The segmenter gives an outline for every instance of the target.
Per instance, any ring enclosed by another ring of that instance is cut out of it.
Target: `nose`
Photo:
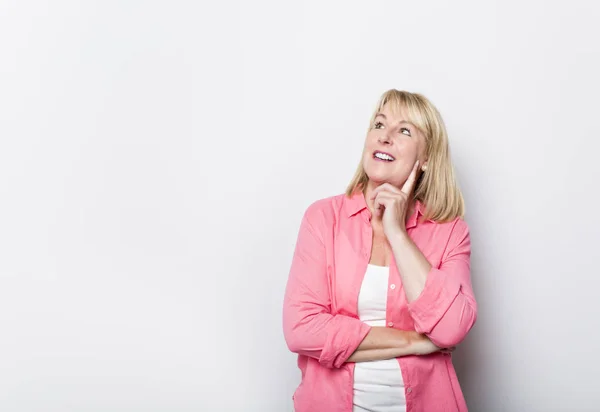
[[[381,134],[378,139],[378,142],[381,143],[389,144],[391,141],[391,140],[387,133],[386,134],[385,132]]]

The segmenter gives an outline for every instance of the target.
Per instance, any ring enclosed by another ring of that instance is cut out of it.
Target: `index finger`
[[[418,169],[419,161],[417,160],[411,172],[411,173],[404,184],[401,190],[405,195],[409,196],[412,191],[414,184],[416,180],[416,174]]]

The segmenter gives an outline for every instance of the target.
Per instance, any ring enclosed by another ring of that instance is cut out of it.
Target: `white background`
[[[379,95],[390,87],[423,93],[438,106],[448,125],[454,162],[467,203],[473,243],[472,276],[480,310],[476,326],[454,356],[470,411],[591,411],[599,408],[600,290],[597,249],[600,243],[599,142],[600,5],[593,1],[345,2],[43,1],[0,1],[0,410],[8,412],[202,411],[287,412],[300,375],[282,337],[280,307],[302,213],[312,201],[344,192],[359,160],[368,121]]]

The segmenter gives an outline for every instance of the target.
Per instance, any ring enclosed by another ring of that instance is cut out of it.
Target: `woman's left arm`
[[[408,309],[414,321],[416,331],[427,335],[436,346],[447,348],[458,345],[466,336],[476,321],[477,313],[477,305],[470,280],[470,238],[468,226],[464,220],[457,219],[450,236],[444,258],[439,268],[432,267],[426,258],[405,231],[398,231],[388,237],[401,278],[408,302]]]
[[[439,268],[433,268],[409,236],[406,229],[406,219],[408,206],[416,179],[419,162],[417,161],[401,190],[387,182],[374,189],[370,194],[376,219],[381,217],[385,234],[390,245],[401,277],[408,302],[408,309],[413,319],[416,331],[424,334],[436,345],[443,348],[454,347],[463,340],[476,321],[477,307],[470,280],[470,238],[468,226],[463,219],[456,219],[446,246],[443,259]]]

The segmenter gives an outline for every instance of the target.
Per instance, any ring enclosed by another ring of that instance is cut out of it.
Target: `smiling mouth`
[[[374,159],[384,161],[391,162],[395,160],[395,158],[388,154],[383,152],[376,151],[373,156]]]

